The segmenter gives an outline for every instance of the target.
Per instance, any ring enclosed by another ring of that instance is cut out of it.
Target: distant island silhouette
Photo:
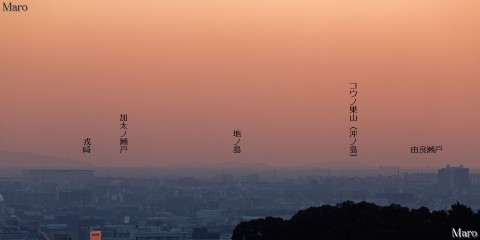
[[[35,169],[39,168],[50,169],[73,168],[73,169],[80,168],[90,168],[94,167],[93,165],[84,163],[80,161],[74,159],[68,158],[63,158],[52,156],[39,155],[31,153],[23,152],[0,151],[0,168],[31,168]]]

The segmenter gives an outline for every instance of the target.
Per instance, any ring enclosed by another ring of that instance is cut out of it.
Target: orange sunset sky
[[[235,161],[283,166],[328,162],[357,162],[374,166],[439,167],[448,164],[480,168],[480,1],[420,1],[416,0],[388,1],[343,1],[297,1],[149,0],[129,1],[119,0],[85,1],[18,0],[11,3],[28,4],[29,11],[21,13],[0,12],[0,150],[24,152],[72,158],[99,166],[158,166],[177,163],[217,163]],[[126,153],[119,154],[119,116],[127,112],[129,147]],[[358,123],[349,123],[350,82],[358,82]],[[410,147],[415,145],[441,145],[444,151],[433,154],[410,154]],[[349,127],[358,126],[357,144],[359,153],[357,157],[349,157]],[[242,130],[241,154],[233,154],[233,129]],[[83,140],[86,136],[92,138],[92,154],[82,154]]]

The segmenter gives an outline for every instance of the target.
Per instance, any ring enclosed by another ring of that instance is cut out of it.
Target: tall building
[[[470,179],[469,172],[469,168],[464,168],[462,164],[458,167],[453,167],[447,164],[446,168],[442,168],[438,170],[438,179],[437,183],[440,188],[444,190],[452,191],[456,193],[469,189],[471,184]]]

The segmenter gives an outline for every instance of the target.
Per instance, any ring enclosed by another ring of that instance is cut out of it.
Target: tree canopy
[[[346,201],[335,206],[325,205],[318,207],[312,207],[298,212],[289,220],[278,218],[268,217],[239,223],[233,231],[232,240],[310,240],[335,239],[452,239],[452,230],[471,231],[480,231],[480,216],[479,212],[474,213],[471,208],[457,202],[447,211],[431,211],[427,208],[411,209],[395,204],[382,207],[371,203],[363,202],[355,203],[351,201]]]

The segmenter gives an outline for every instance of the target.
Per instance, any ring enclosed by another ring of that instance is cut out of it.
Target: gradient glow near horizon
[[[219,163],[231,161],[286,166],[330,162],[356,162],[373,166],[438,167],[447,164],[480,167],[479,147],[480,141],[480,1],[213,1],[209,0],[161,1],[146,0],[136,1],[65,1],[34,0],[17,2],[30,5],[27,13],[0,13],[0,150],[18,151],[72,158],[99,166],[159,166],[178,163]],[[350,82],[358,82],[358,157],[349,157],[349,106],[350,102],[349,87]],[[128,113],[129,152],[119,154],[119,115]],[[442,145],[444,150],[435,154],[410,154],[410,147],[415,145]],[[242,130],[242,154],[233,154],[233,129]],[[92,154],[82,154],[83,140],[86,136],[92,138]]]

